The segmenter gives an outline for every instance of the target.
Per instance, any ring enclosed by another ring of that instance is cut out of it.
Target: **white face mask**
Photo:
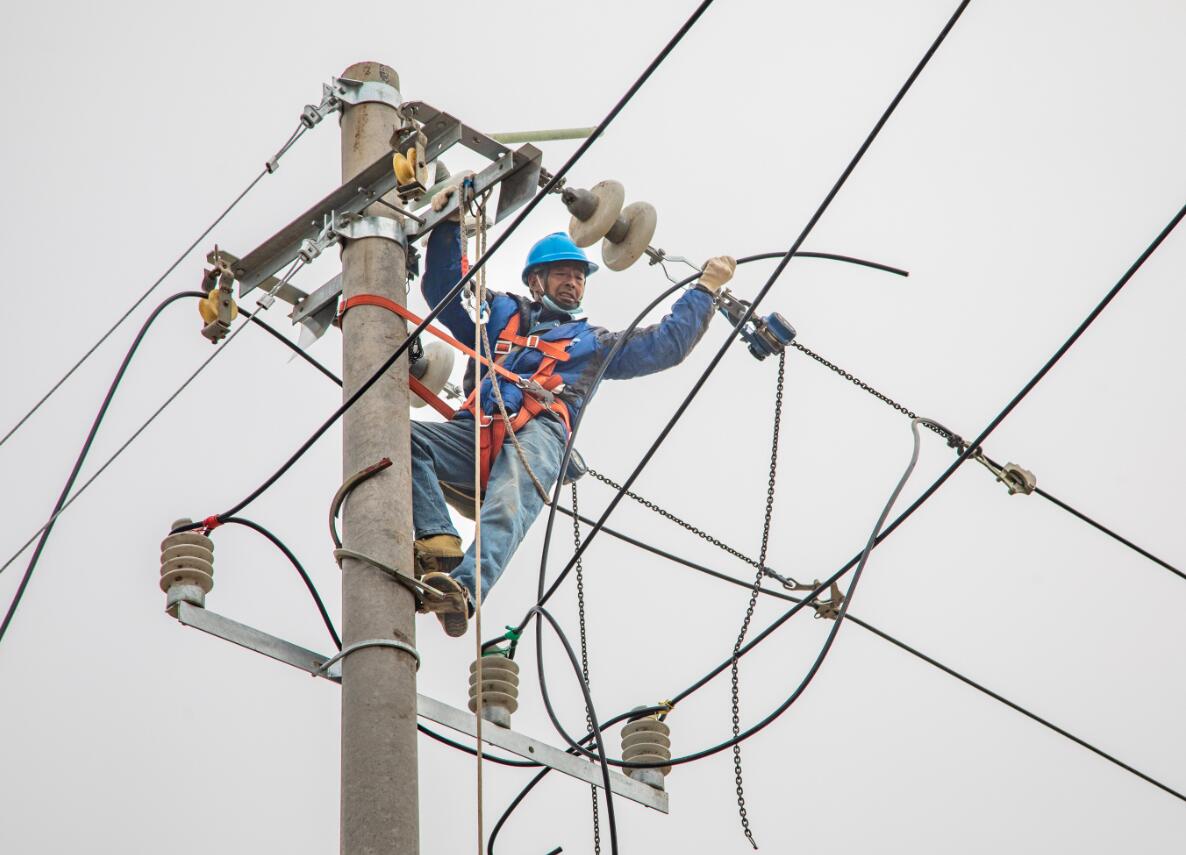
[[[567,309],[560,306],[546,294],[541,294],[540,301],[546,307],[554,311],[566,313],[576,320],[584,316],[583,308],[579,304],[571,309]]]

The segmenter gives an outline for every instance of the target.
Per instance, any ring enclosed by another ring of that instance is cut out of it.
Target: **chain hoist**
[[[739,662],[740,650],[748,631],[755,609],[768,551],[776,484],[779,442],[783,404],[785,372],[785,350],[779,353],[779,366],[777,379],[769,472],[763,525],[758,563],[759,567],[753,582],[745,615],[733,650],[731,664],[732,729],[735,740],[740,735],[739,688]],[[758,847],[751,830],[745,802],[740,743],[734,743],[733,750],[736,791],[739,816],[743,832],[754,849]]]
[[[574,547],[574,552],[576,556],[575,573],[578,611],[582,674],[586,685],[589,686],[589,672],[586,617],[583,570],[583,558],[581,554],[581,542],[577,484],[574,480],[571,484],[571,495]],[[600,855],[599,799],[596,785],[591,787],[592,815],[594,851],[595,855]],[[594,724],[590,711],[586,710],[588,731],[593,732]]]

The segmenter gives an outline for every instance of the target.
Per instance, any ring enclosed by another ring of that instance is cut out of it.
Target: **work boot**
[[[456,536],[448,534],[437,534],[414,541],[415,575],[418,579],[429,573],[439,573],[448,574],[460,563],[463,557],[460,539]]]
[[[466,633],[469,614],[469,598],[464,588],[448,574],[439,572],[432,572],[424,575],[422,579],[424,584],[446,595],[443,599],[425,597],[423,601],[423,611],[435,613],[447,635],[451,637],[460,637]]]

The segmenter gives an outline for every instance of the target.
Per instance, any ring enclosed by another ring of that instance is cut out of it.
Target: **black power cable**
[[[842,624],[866,564],[892,508],[913,471],[919,457],[921,441],[918,425],[929,422],[940,429],[944,427],[930,419],[916,418],[911,423],[913,446],[910,462],[894,488],[863,548],[846,595],[839,607],[832,627],[813,663],[797,687],[774,711],[752,726],[717,745],[667,760],[652,762],[631,762],[609,759],[607,763],[628,768],[651,768],[679,765],[699,760],[742,743],[778,719],[803,693],[819,671],[831,648]],[[587,756],[592,756],[577,744],[564,730],[550,704],[541,664],[540,673],[541,692],[545,700],[545,707],[554,726],[569,746]],[[734,667],[743,650],[752,649],[753,642],[744,647],[736,646],[726,667]],[[815,599],[825,587],[819,586],[791,611],[800,609]],[[689,691],[672,697],[670,704],[674,705],[686,698]],[[541,651],[537,650],[537,659],[542,659]]]
[[[537,603],[544,604],[573,566],[577,557],[584,551],[621,500],[625,490],[629,489],[697,395],[731,346],[741,329],[751,318],[766,295],[817,224],[899,104],[964,12],[970,0],[962,1],[884,111],[803,229],[782,257],[775,269],[703,372],[624,483],[623,488],[611,501],[582,544],[546,593],[544,589],[548,556],[561,484],[557,483],[553,493],[540,564]],[[564,472],[573,448],[572,443],[591,398],[612,358],[612,354],[591,385],[585,406],[574,422],[569,442],[559,471]],[[626,340],[624,335],[616,347]]]
[[[25,423],[73,374],[130,316],[180,264],[198,244],[208,236],[223,220],[270,171],[265,167],[245,188],[199,235],[99,338],[76,362],[43,396],[0,440],[0,446],[20,429]]]
[[[280,479],[329,429],[337,420],[391,368],[424,330],[461,292],[546,196],[559,186],[568,172],[593,144],[708,8],[714,0],[702,0],[695,10],[598,125],[547,183],[526,205],[505,230],[448,293],[425,317],[374,373],[360,385],[265,482],[236,505],[219,515],[219,519],[237,514]],[[177,529],[183,531],[197,528],[195,524]]]
[[[1053,504],[1085,522],[1146,558],[1181,578],[1186,579],[1186,574],[1177,568],[1041,488],[1035,487],[1034,492]],[[798,350],[899,412],[911,418],[916,418],[916,413],[849,372],[841,368],[796,340],[790,344]],[[962,450],[966,445],[956,434],[944,437],[953,441],[951,446]],[[999,470],[1001,465],[984,454],[984,459]],[[668,516],[681,525],[688,525],[653,506],[653,509]]]
[[[316,587],[300,562],[288,547],[275,535],[263,526],[250,520],[240,517],[232,517],[225,520],[223,524],[236,524],[252,529],[266,538],[283,553],[297,571],[313,599],[320,615],[337,649],[341,651],[342,643],[319,593]]]
[[[1079,737],[987,687],[973,679],[851,613],[846,613],[847,620],[943,672],[1103,758],[1177,798],[1186,801],[1186,796]],[[606,534],[685,567],[748,590],[752,586],[749,581],[737,578],[692,561],[605,526]],[[803,599],[781,591],[759,588],[760,594],[799,604]],[[580,520],[588,525],[591,521],[580,515]],[[561,509],[564,514],[572,514],[566,509]]]
[[[80,451],[50,516],[50,520],[40,533],[40,537],[0,627],[0,640],[2,640],[15,615],[55,524],[57,516],[63,509],[117,389],[146,333],[165,308],[182,299],[193,298],[204,299],[206,294],[200,291],[183,291],[172,295],[160,303],[145,320],[123,359],[92,422]]]
[[[930,498],[1034,387],[1069,349],[1186,215],[1186,206],[1183,206],[1084,320],[1039,371],[950,466],[901,514],[872,541],[873,548],[879,544]],[[805,603],[799,603],[791,608],[745,645],[737,655],[743,656],[767,638],[780,626],[800,611]],[[732,665],[732,656],[716,667],[672,699],[673,703],[678,703],[696,691]],[[863,551],[805,596],[805,602],[811,602],[860,561]],[[721,750],[729,744],[723,743],[712,750]],[[612,765],[619,765],[620,761],[609,760]]]
[[[544,607],[536,607],[533,612],[544,618],[552,628],[561,642],[580,685],[584,699],[587,719],[590,723],[590,732],[594,737],[597,749],[595,753],[587,752],[578,742],[570,742],[570,747],[585,754],[599,763],[601,767],[605,793],[605,803],[610,835],[611,853],[618,853],[617,831],[613,796],[609,776],[609,765],[602,735],[603,729],[599,726],[591,695],[579,661],[570,642],[555,618]],[[545,693],[545,703],[550,716],[559,728],[558,720]],[[542,655],[537,660],[541,685],[544,678]],[[542,622],[538,622],[536,626],[542,626]]]

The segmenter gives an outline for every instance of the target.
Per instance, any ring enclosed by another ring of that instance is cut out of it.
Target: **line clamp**
[[[1008,463],[1003,467],[999,466],[985,456],[981,450],[977,449],[972,456],[993,474],[997,480],[1005,485],[1010,495],[1020,493],[1026,495],[1032,494],[1036,488],[1037,482],[1036,476],[1030,471],[1012,462]]]

